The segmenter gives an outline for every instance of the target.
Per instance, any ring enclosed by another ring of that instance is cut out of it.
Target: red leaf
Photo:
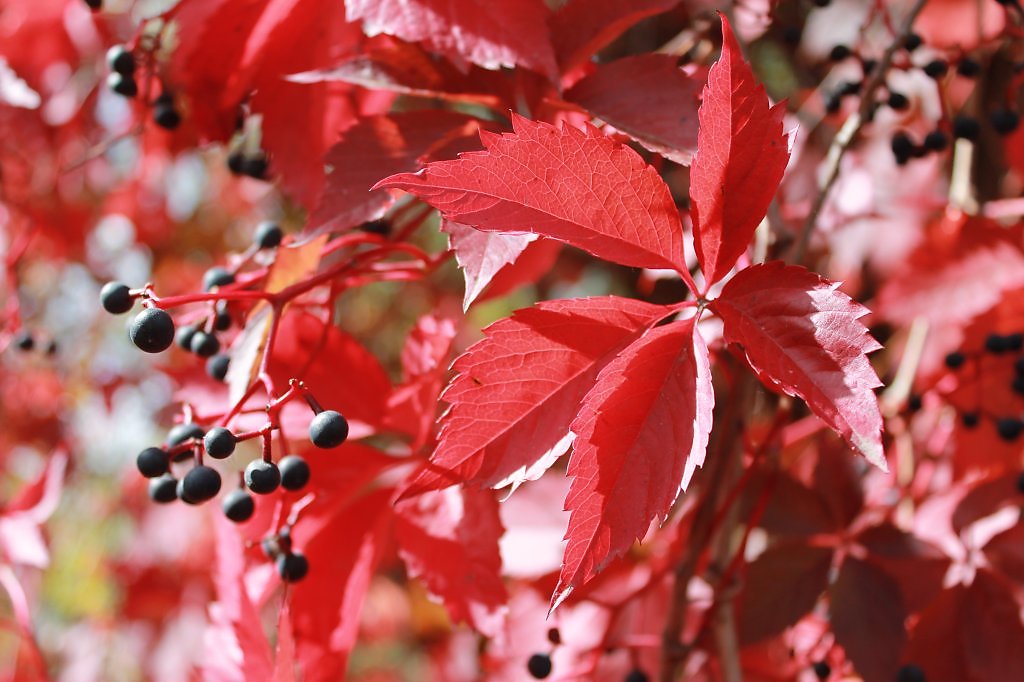
[[[386,412],[386,402],[391,389],[390,381],[379,361],[356,340],[332,325],[326,324],[311,314],[299,312],[285,314],[280,322],[267,370],[278,387],[287,387],[288,379],[295,378],[303,380],[323,407],[340,411],[350,420],[371,426],[379,425]],[[309,412],[302,401],[287,404],[284,413]]]
[[[881,347],[858,319],[869,312],[819,275],[802,268],[774,262],[745,269],[728,282],[711,308],[723,318],[725,341],[743,346],[748,361],[766,385],[779,387],[785,393],[802,398],[813,412],[877,467],[888,470],[881,443],[882,422],[876,397],[872,389],[881,385],[865,354]]]
[[[410,485],[406,495],[465,482],[498,487],[537,478],[568,446],[569,428],[581,402],[601,368],[648,327],[671,312],[667,308],[625,298],[605,297],[548,302],[517,312],[485,329],[486,338],[472,346],[452,366],[458,374],[441,397],[452,405],[441,421],[440,441],[428,465]]]
[[[514,263],[531,241],[536,240],[536,235],[524,234],[507,234],[483,232],[457,222],[447,220],[442,222],[441,231],[448,233],[450,246],[463,273],[466,282],[463,306],[464,311],[487,286],[493,277],[505,266]]]
[[[965,528],[976,522],[997,512],[1004,507],[1017,503],[1020,492],[1017,487],[1019,472],[1014,471],[1009,473],[976,482],[970,490],[956,505],[951,518],[951,524],[954,531],[959,534],[963,532]]]
[[[568,0],[551,18],[550,26],[553,40],[563,72],[568,72],[590,59],[593,54],[612,41],[631,26],[644,18],[667,11],[679,4],[679,0]]]
[[[406,380],[403,384],[396,386],[389,397],[386,426],[412,436],[412,445],[414,449],[422,446],[431,434],[436,417],[438,399],[447,370],[449,354],[456,330],[455,324],[449,319],[428,315],[421,318],[410,333],[402,352],[402,364]]]
[[[486,151],[462,154],[458,160],[429,163],[421,172],[394,175],[376,185],[407,190],[439,209],[448,218],[487,231],[539,234],[563,241],[604,259],[630,266],[684,270],[681,221],[668,189],[657,173],[632,150],[613,141],[588,124],[585,132],[567,125],[560,129],[512,114],[514,133],[498,134],[480,132]]]
[[[757,84],[726,19],[722,16],[723,46],[721,58],[711,69],[699,112],[700,128],[696,152],[691,169],[690,193],[696,253],[708,287],[724,277],[747,248],[757,226],[765,215],[784,173],[789,157],[786,136],[783,131],[784,108],[780,103],[771,108],[763,87]]]
[[[868,560],[881,568],[897,582],[903,596],[903,602],[908,611],[915,612],[927,606],[941,591],[950,561],[939,549],[925,541],[890,524],[869,527],[857,536],[857,541],[869,551]]]
[[[578,82],[565,95],[566,99],[581,106],[634,139],[647,149],[681,164],[688,165],[696,148],[698,131],[697,111],[700,95],[700,83],[678,68],[676,57],[659,54],[646,54],[624,58],[599,66],[595,72]]]
[[[680,491],[686,488],[696,467],[702,464],[711,427],[714,398],[707,350],[692,318],[652,329],[624,350],[602,370],[571,426],[576,436],[567,472],[573,479],[564,507],[571,512],[566,538],[568,543],[553,606],[557,606],[574,588],[582,585],[647,532],[653,520],[662,523]]]
[[[797,622],[812,609],[826,588],[833,550],[823,547],[797,545],[773,547],[764,552],[748,567],[745,588],[739,601],[738,612],[738,635],[742,643],[754,643],[776,635]]]
[[[1017,583],[1024,582],[1024,523],[1018,522],[1008,529],[992,537],[983,549],[985,556],[992,565]]]
[[[1014,585],[987,570],[979,570],[968,590],[959,622],[960,638],[963,643],[966,663],[971,680],[1024,680],[1024,631],[1017,599],[1014,593]]]
[[[893,580],[880,569],[867,562],[848,556],[843,563],[836,581],[830,588],[830,619],[836,638],[865,682],[887,682],[896,679],[901,652],[906,638],[904,623],[906,616],[899,588]]]
[[[307,232],[314,234],[325,231],[338,231],[381,217],[394,201],[384,190],[370,191],[376,182],[389,175],[419,168],[421,158],[438,149],[455,136],[469,136],[476,132],[476,119],[456,112],[432,110],[400,113],[365,118],[356,125],[346,130],[341,141],[330,148],[325,159],[329,167],[325,190],[309,222]]]
[[[383,33],[396,36],[410,42],[423,42],[427,48],[448,57],[457,63],[467,61],[489,69],[522,66],[552,77],[557,76],[554,54],[546,26],[549,11],[542,0],[514,0],[496,3],[479,0],[345,0],[348,20],[363,20],[365,33],[371,36]]]
[[[396,507],[396,537],[400,545],[399,552],[411,575],[422,580],[432,594],[440,598],[454,621],[471,623],[475,630],[491,638],[502,633],[507,595],[501,576],[502,563],[497,543],[503,532],[496,501],[492,492],[452,487],[400,502]]]
[[[306,682],[325,682],[343,679],[348,655],[356,641],[362,604],[384,543],[385,531],[392,517],[390,507],[391,489],[375,490],[351,505],[345,500],[329,499],[325,502],[310,505],[293,531],[295,549],[305,554],[310,564],[308,576],[291,587],[290,611],[297,655]]]

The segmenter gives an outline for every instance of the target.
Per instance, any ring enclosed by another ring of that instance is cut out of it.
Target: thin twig
[[[805,221],[791,260],[795,263],[801,263],[805,256],[818,218],[828,198],[831,189],[838,177],[840,162],[869,115],[874,105],[874,94],[884,83],[895,54],[902,46],[906,37],[912,32],[913,23],[928,0],[917,0],[906,17],[899,34],[884,52],[878,64],[865,85],[859,109],[848,118],[832,140],[826,155],[824,173],[819,189],[811,209]]]

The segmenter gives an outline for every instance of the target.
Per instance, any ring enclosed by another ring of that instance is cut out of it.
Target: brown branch
[[[875,105],[874,95],[883,84],[896,52],[901,48],[906,38],[912,31],[913,23],[928,0],[917,0],[906,17],[899,34],[883,53],[882,57],[865,85],[858,111],[849,116],[833,139],[826,154],[824,174],[812,207],[805,221],[791,259],[795,263],[801,263],[805,257],[818,218],[828,198],[831,189],[838,177],[840,162]]]

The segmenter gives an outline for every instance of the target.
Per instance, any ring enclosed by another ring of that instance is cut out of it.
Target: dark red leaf
[[[601,119],[633,138],[647,149],[681,164],[688,165],[696,148],[698,131],[697,110],[701,93],[701,82],[689,76],[677,66],[677,57],[659,54],[645,54],[621,59],[598,66],[595,72],[578,82],[565,95],[566,99],[583,107],[596,117]]]
[[[721,57],[711,69],[699,112],[700,130],[691,171],[690,193],[696,253],[708,287],[723,278],[746,250],[778,187],[789,159],[787,141],[782,124],[785,109],[780,103],[771,108],[763,87],[757,84],[727,21],[722,16],[723,48]]]
[[[985,555],[991,564],[1005,575],[1018,583],[1024,582],[1024,523],[1019,522],[1010,528],[992,537],[983,549]]]
[[[811,611],[826,588],[832,557],[832,549],[800,545],[771,547],[748,566],[745,587],[738,603],[738,634],[741,643],[750,644],[775,636],[794,624]]]
[[[1014,586],[1001,577],[983,569],[978,571],[967,593],[959,623],[960,639],[963,643],[966,663],[971,680],[1024,680],[1024,625],[1021,621],[1020,609],[1014,590]]]
[[[823,491],[812,490],[786,473],[754,475],[742,501],[743,515],[748,515],[756,508],[767,485],[768,498],[758,525],[776,536],[807,536],[831,533],[839,529],[828,508]]]
[[[959,534],[968,526],[997,512],[1004,507],[1018,502],[1021,494],[1017,487],[1019,472],[1014,471],[993,478],[985,479],[976,483],[959,502],[953,512],[951,522],[954,531]]]
[[[448,218],[487,231],[539,234],[563,241],[604,259],[630,266],[684,269],[682,227],[673,199],[659,175],[632,150],[607,138],[591,125],[584,132],[567,125],[560,129],[513,114],[514,133],[498,135],[481,131],[485,151],[462,154],[458,160],[428,163],[421,172],[393,175],[375,186],[405,189],[436,207]]]
[[[564,507],[571,512],[566,537],[568,542],[557,589],[553,598],[554,607],[647,533],[652,521],[662,524],[680,491],[685,490],[696,468],[702,465],[711,428],[714,397],[707,349],[692,319],[653,328],[629,346],[602,369],[571,427],[576,436],[567,472],[573,479]]]
[[[469,622],[475,630],[489,637],[496,637],[502,632],[504,623],[504,608],[508,597],[501,576],[502,563],[497,544],[503,530],[493,492],[453,487],[444,490],[429,492],[413,499],[400,502],[396,507],[396,537],[399,543],[399,552],[411,575],[422,580],[431,594],[441,599],[454,622]]]
[[[711,308],[723,318],[726,341],[743,346],[748,361],[764,383],[803,399],[813,412],[877,467],[887,471],[881,440],[882,419],[873,389],[881,384],[865,354],[881,347],[868,333],[860,319],[868,310],[838,290],[836,285],[805,269],[774,262],[745,269],[729,281]]]
[[[857,671],[866,682],[890,682],[895,679],[906,636],[904,626],[906,615],[899,589],[895,582],[880,569],[867,562],[848,556],[843,563],[836,581],[830,588],[830,619],[837,642],[842,645]]]
[[[407,494],[468,482],[486,486],[503,486],[537,478],[568,446],[569,428],[582,400],[602,367],[653,323],[669,314],[669,309],[629,299],[608,297],[549,302],[519,311],[485,329],[486,338],[469,348],[452,366],[458,374],[442,396],[451,406],[441,421],[440,441],[428,465],[410,485]]]
[[[324,192],[306,230],[308,234],[346,229],[382,216],[394,201],[389,193],[383,190],[369,191],[380,179],[391,174],[418,169],[422,160],[454,137],[471,137],[477,131],[476,118],[442,109],[401,113],[365,118],[344,133],[342,140],[330,148],[325,160],[329,168]]]
[[[346,0],[345,6],[349,20],[362,20],[366,35],[389,34],[410,42],[422,42],[429,49],[457,62],[470,62],[489,69],[522,66],[556,78],[557,68],[547,28],[549,11],[543,0],[519,0],[497,3],[474,0]]]
[[[965,655],[959,632],[967,590],[962,584],[943,591],[922,613],[913,628],[902,658],[904,663],[914,664],[923,670],[929,682],[963,682],[970,679],[967,673]]]
[[[670,10],[678,4],[680,0],[567,0],[551,18],[550,25],[559,64],[564,72],[570,71],[590,59],[592,55],[612,41],[632,25],[647,17]]]
[[[890,524],[886,523],[866,529],[857,536],[857,540],[869,552],[867,560],[881,568],[896,581],[903,597],[903,603],[908,612],[916,612],[927,606],[942,590],[944,579],[950,564],[950,559],[935,546]]]

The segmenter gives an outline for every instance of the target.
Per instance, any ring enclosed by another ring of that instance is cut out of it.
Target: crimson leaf
[[[804,268],[773,262],[744,269],[728,282],[711,308],[723,319],[725,341],[742,345],[748,361],[764,383],[803,399],[813,412],[877,467],[888,470],[881,443],[882,420],[874,390],[880,383],[865,354],[881,347],[869,334],[859,319],[869,311],[837,289],[837,285]]]
[[[431,204],[448,218],[487,231],[539,234],[563,241],[604,259],[630,266],[687,270],[683,256],[681,220],[668,189],[655,170],[645,163],[636,152],[607,138],[591,125],[584,132],[568,125],[558,129],[546,123],[532,121],[512,114],[514,133],[498,134],[480,131],[486,151],[465,153],[458,160],[429,163],[420,172],[392,175],[375,186],[404,189]]]
[[[472,346],[454,362],[455,377],[442,396],[451,406],[442,419],[438,445],[429,463],[405,491],[406,495],[465,482],[486,486],[513,484],[537,478],[568,445],[569,427],[583,399],[601,368],[645,329],[670,313],[669,309],[629,299],[604,297],[565,301],[549,301],[519,311],[485,329],[486,338]]]
[[[699,113],[700,125],[696,152],[691,169],[690,193],[696,253],[708,287],[724,277],[747,247],[781,180],[790,156],[782,124],[784,110],[780,103],[771,108],[763,87],[757,84],[749,65],[745,61],[727,20],[722,17],[723,47],[721,58],[711,69]]]
[[[602,370],[571,427],[576,436],[567,473],[574,478],[564,505],[571,512],[566,538],[568,542],[554,602],[555,606],[646,533],[652,521],[663,522],[679,492],[686,487],[695,468],[702,464],[711,427],[714,398],[707,350],[692,319],[654,328],[629,346]]]

